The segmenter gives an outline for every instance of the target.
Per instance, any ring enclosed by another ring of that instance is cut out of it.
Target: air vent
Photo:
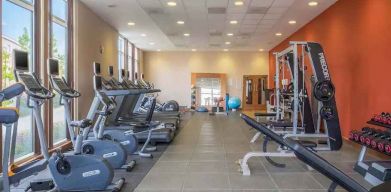
[[[165,14],[164,9],[158,8],[145,8],[145,11],[150,15],[161,15]]]
[[[222,45],[218,44],[209,44],[210,47],[220,47]]]
[[[178,33],[167,33],[167,36],[172,37],[177,37],[178,35]]]
[[[209,35],[213,37],[223,36],[222,35],[222,33],[220,32],[210,32]]]
[[[226,12],[226,8],[222,7],[211,7],[213,8],[208,8],[208,14],[225,14]]]
[[[237,38],[240,39],[246,39],[250,38],[251,34],[252,33],[241,33],[237,35]]]
[[[247,11],[247,14],[266,14],[268,10],[268,8],[266,7],[249,7]]]

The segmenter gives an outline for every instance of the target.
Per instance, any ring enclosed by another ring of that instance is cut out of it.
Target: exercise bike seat
[[[19,116],[17,108],[11,107],[1,107],[0,110],[0,124],[11,124],[17,122]]]
[[[84,119],[82,120],[76,121],[72,121],[70,122],[70,126],[75,127],[84,128],[88,127],[92,125],[92,121],[89,119]]]

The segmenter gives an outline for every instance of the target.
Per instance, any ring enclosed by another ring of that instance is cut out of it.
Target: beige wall
[[[143,70],[145,74],[145,78],[155,84],[155,87],[161,89],[162,91],[159,95],[159,100],[164,101],[173,99],[178,101],[180,105],[190,106],[191,73],[226,73],[227,75],[228,93],[232,96],[242,97],[242,87],[243,75],[268,75],[268,56],[267,52],[219,52],[215,51],[209,52],[184,52],[144,52],[143,57],[144,58],[143,63],[144,63]]]
[[[114,65],[116,76],[118,72],[117,67],[117,50],[118,34],[117,30],[105,22],[82,3],[79,1],[75,1],[75,72],[76,83],[75,88],[81,92],[82,96],[78,100],[76,113],[79,118],[83,118],[87,113],[94,95],[93,88],[93,69],[92,65],[94,61],[102,63],[102,72],[105,77],[108,72],[108,65]],[[103,52],[101,54],[101,48],[103,48]]]

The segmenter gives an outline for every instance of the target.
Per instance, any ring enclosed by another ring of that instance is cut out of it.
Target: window
[[[121,70],[124,69],[125,69],[125,40],[124,38],[120,36],[118,40],[118,65],[119,73],[117,74],[121,74]],[[121,80],[121,75],[119,79]]]
[[[50,43],[51,57],[59,60],[59,67],[60,75],[67,79],[68,75],[67,69],[68,65],[67,57],[68,55],[67,51],[68,43],[67,17],[68,2],[65,0],[51,0],[51,14],[52,12],[51,21],[51,39]],[[54,144],[67,140],[66,139],[67,126],[65,120],[65,112],[64,108],[60,103],[60,97],[57,93],[52,104],[52,118],[53,136],[52,134]]]
[[[129,78],[131,80],[133,80],[134,73],[133,70],[133,46],[129,41],[128,43],[128,50],[127,48],[128,52],[128,61],[127,59],[128,64]]]
[[[12,1],[4,0],[1,1],[2,5],[2,61],[1,65],[2,69],[2,77],[1,81],[3,89],[4,88],[9,86],[15,82],[15,78],[13,72],[13,63],[12,65],[13,58],[12,53],[14,49],[29,51],[29,59],[30,71],[34,70],[34,64],[33,60],[34,56],[33,46],[34,42],[34,37],[33,33],[34,29],[34,9],[33,0],[28,1],[16,0]],[[33,144],[33,131],[32,110],[26,106],[27,98],[24,94],[21,99],[20,108],[20,115],[18,123],[18,130],[16,142],[15,158],[19,158],[30,154],[34,152]],[[1,103],[4,106],[15,106],[15,100]]]

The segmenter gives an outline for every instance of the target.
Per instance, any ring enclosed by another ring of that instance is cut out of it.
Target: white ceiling
[[[269,50],[303,26],[338,0],[316,0],[319,4],[315,7],[308,6],[309,0],[244,0],[244,6],[234,6],[235,0],[103,0],[82,0],[86,5],[102,18],[118,30],[120,34],[126,37],[138,47],[145,50],[189,50],[193,49],[202,50],[220,50],[225,49],[243,51],[253,51],[261,49]],[[168,1],[175,1],[178,5],[174,7],[166,6]],[[287,23],[290,19],[298,21],[294,26]],[[179,19],[185,21],[185,25],[179,25],[176,23]],[[234,25],[230,24],[230,20],[237,20],[238,24]],[[135,26],[129,26],[127,22],[136,22]],[[234,36],[230,37],[225,34],[234,32]],[[190,37],[185,37],[183,33],[190,33]],[[279,32],[283,35],[278,37],[274,34]],[[229,46],[224,43],[228,41],[232,43]],[[142,37],[141,34],[146,34],[146,37]]]

